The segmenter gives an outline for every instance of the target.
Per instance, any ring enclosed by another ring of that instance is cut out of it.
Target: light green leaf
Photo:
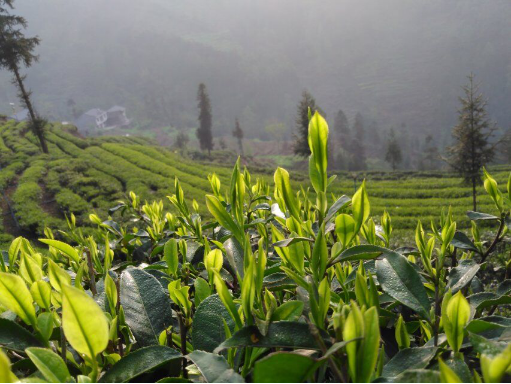
[[[172,276],[177,276],[178,264],[179,260],[178,259],[178,250],[177,243],[176,239],[171,239],[165,243],[164,250],[164,258],[168,267],[169,271]]]
[[[3,383],[14,383],[18,381],[15,375],[13,373],[12,374],[10,361],[7,355],[0,349],[0,382]]]
[[[84,292],[68,285],[62,286],[63,308],[62,313],[62,325],[67,339],[73,348],[77,351],[93,359],[107,347],[109,336],[109,330],[107,318],[96,302]]]
[[[362,184],[354,195],[352,199],[352,205],[353,217],[355,221],[355,234],[358,233],[363,224],[366,222],[369,217],[370,213],[370,205],[365,185],[365,179]]]
[[[22,278],[16,275],[2,272],[0,272],[0,303],[6,308],[17,314],[26,324],[35,326],[37,321],[36,320],[35,309],[33,303],[33,299],[26,285]]]
[[[307,356],[289,352],[278,352],[269,355],[257,361],[254,367],[254,382],[259,383],[301,383],[311,378],[314,373],[325,361],[317,361]]]
[[[275,186],[279,194],[283,199],[286,205],[288,211],[290,212],[291,216],[298,220],[300,219],[300,214],[296,200],[290,184],[289,177],[289,173],[285,169],[278,167],[274,175]]]
[[[51,289],[50,284],[45,281],[41,280],[33,283],[30,288],[30,292],[35,302],[42,308],[44,308],[49,311],[51,306]]]
[[[39,241],[52,247],[60,251],[67,256],[72,260],[79,264],[81,259],[81,258],[77,251],[71,246],[63,242],[57,240],[49,239],[39,239]]]
[[[355,235],[355,230],[356,224],[354,219],[350,215],[346,214],[341,214],[336,217],[335,224],[335,230],[338,237],[343,246],[347,247]]]
[[[70,374],[66,365],[62,358],[51,350],[43,348],[32,347],[25,350],[25,351],[30,359],[48,382],[55,383],[62,383],[69,382]]]

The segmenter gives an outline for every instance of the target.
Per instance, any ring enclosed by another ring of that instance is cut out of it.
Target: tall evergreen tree
[[[427,135],[425,139],[423,154],[424,169],[429,170],[435,170],[438,166],[438,162],[440,158],[438,148],[432,135]]]
[[[335,117],[334,124],[334,134],[342,147],[347,149],[349,146],[350,133],[350,129],[347,117],[340,108]]]
[[[351,163],[350,170],[356,171],[363,170],[367,168],[366,162],[366,158],[364,140],[365,139],[364,130],[363,119],[360,113],[357,113],[354,123],[352,131],[352,139],[351,144],[349,149],[351,156]]]
[[[235,122],[235,128],[232,133],[233,135],[237,140],[240,153],[243,155],[243,142],[242,142],[244,135],[244,133],[240,126],[239,121],[236,117]]]
[[[199,127],[196,133],[199,140],[201,150],[207,150],[210,155],[214,145],[212,135],[212,115],[210,99],[205,85],[204,83],[200,83],[198,89],[197,100],[198,102],[199,114],[198,118],[199,122]]]
[[[308,109],[310,108],[312,115],[318,110],[321,114],[321,111],[317,105],[315,99],[308,91],[304,90],[302,94],[302,98],[297,108],[296,127],[298,132],[295,136],[294,153],[299,156],[306,157],[310,155],[310,151],[308,143],[308,126],[309,122],[308,117]]]
[[[398,164],[400,164],[402,160],[401,148],[397,139],[395,135],[394,129],[391,129],[387,145],[387,149],[385,159],[391,166],[394,171],[396,170]]]
[[[493,160],[495,154],[494,149],[495,146],[489,142],[496,128],[494,124],[489,120],[486,109],[487,105],[487,101],[479,91],[479,86],[474,81],[474,75],[470,73],[468,84],[463,87],[464,97],[460,97],[461,107],[459,110],[458,123],[452,130],[452,134],[455,144],[447,149],[449,157],[446,159],[450,166],[461,175],[466,183],[472,186],[473,210],[476,211],[477,205],[476,187],[481,181],[481,168]]]
[[[13,4],[14,0],[0,0],[0,69],[3,68],[13,73],[13,84],[17,86],[20,99],[28,110],[30,119],[29,125],[32,130],[39,141],[41,148],[44,153],[48,153],[48,149],[44,133],[45,120],[38,117],[30,99],[31,93],[25,86],[24,81],[26,76],[21,74],[21,66],[30,67],[38,58],[33,52],[40,41],[38,37],[27,38],[21,30],[27,28],[27,21],[22,17],[9,14],[9,9],[13,9]]]

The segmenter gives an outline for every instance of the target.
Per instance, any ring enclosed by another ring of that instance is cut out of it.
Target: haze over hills
[[[239,117],[247,137],[264,137],[264,126],[271,121],[285,122],[290,132],[294,129],[296,107],[303,89],[309,89],[330,120],[341,107],[351,120],[358,111],[384,129],[405,124],[412,133],[434,133],[446,140],[456,119],[457,99],[468,74],[473,71],[482,84],[481,89],[489,99],[489,115],[504,129],[511,125],[509,106],[511,93],[511,1],[388,1],[224,0],[179,1],[159,0],[136,1],[132,0],[34,0],[27,2],[17,1],[15,12],[24,16],[29,24],[28,34],[38,34],[42,41],[38,49],[41,61],[28,70],[27,83],[34,92],[34,101],[40,113],[52,119],[71,119],[66,102],[71,97],[81,111],[95,107],[106,108],[118,103],[128,108],[128,115],[141,127],[159,126],[196,127],[196,92],[199,81],[207,84],[213,105],[214,135],[231,134],[235,117]],[[15,100],[16,91],[10,83],[9,73],[0,72],[0,113],[9,113],[9,103]]]

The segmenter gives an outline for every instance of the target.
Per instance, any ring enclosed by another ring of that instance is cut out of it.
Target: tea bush
[[[328,125],[318,113],[310,118],[309,133],[310,156],[309,173],[312,190],[296,189],[287,171],[279,167],[273,177],[273,189],[265,177],[256,180],[236,162],[226,189],[214,172],[208,178],[212,193],[205,195],[205,209],[195,201],[190,204],[179,180],[175,178],[173,194],[167,197],[174,213],[167,212],[162,201],[145,202],[133,191],[127,200],[111,208],[105,220],[93,212],[89,217],[95,228],[91,234],[83,231],[71,214],[59,241],[49,228],[40,242],[49,248],[42,253],[21,236],[15,239],[0,259],[0,346],[0,377],[3,381],[102,382],[484,382],[509,381],[511,370],[510,318],[511,266],[509,243],[511,178],[509,174],[505,193],[485,170],[484,188],[497,214],[468,211],[471,227],[468,235],[458,229],[451,210],[442,212],[439,221],[416,222],[414,246],[390,249],[395,224],[387,212],[383,212],[376,226],[365,181],[351,197],[329,193],[335,179],[327,176],[327,151]],[[486,222],[494,230],[490,242],[482,239],[479,223]],[[490,261],[498,254],[503,255],[501,271],[492,272]],[[128,158],[116,164],[121,168],[128,167]]]

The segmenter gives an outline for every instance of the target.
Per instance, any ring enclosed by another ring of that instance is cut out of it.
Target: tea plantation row
[[[89,224],[87,211],[94,210],[101,217],[107,217],[109,208],[118,200],[125,198],[129,191],[134,191],[143,201],[162,199],[167,204],[165,196],[169,194],[177,177],[187,192],[186,199],[190,202],[195,199],[198,203],[200,213],[207,214],[204,203],[204,195],[210,190],[205,175],[216,173],[223,185],[227,184],[232,170],[226,167],[208,165],[183,158],[169,150],[152,144],[141,138],[129,137],[106,137],[83,139],[71,134],[59,124],[49,125],[46,132],[51,154],[45,156],[38,151],[37,142],[31,132],[27,132],[25,124],[10,121],[0,125],[0,189],[4,193],[1,206],[3,220],[0,221],[0,243],[5,243],[18,234],[42,234],[45,227],[65,228],[65,214],[74,213],[79,224]],[[392,215],[395,226],[403,235],[415,226],[418,217],[427,222],[438,218],[441,208],[451,206],[454,217],[463,227],[468,224],[464,214],[471,208],[471,188],[460,185],[460,179],[448,173],[369,173],[356,175],[355,182],[352,174],[341,173],[330,187],[330,192],[337,196],[350,193],[359,185],[364,177],[368,179],[367,189],[372,201],[374,215],[381,215],[385,209]],[[510,167],[502,166],[491,170],[493,175],[500,185],[504,185]],[[493,207],[488,196],[484,195],[482,185],[478,190],[482,196],[478,198],[481,211],[492,211]],[[306,188],[309,184],[302,172],[294,172],[292,184],[296,190],[301,184]],[[270,171],[260,170],[258,175],[271,185],[273,181]],[[7,199],[15,212],[16,222],[12,219]]]

